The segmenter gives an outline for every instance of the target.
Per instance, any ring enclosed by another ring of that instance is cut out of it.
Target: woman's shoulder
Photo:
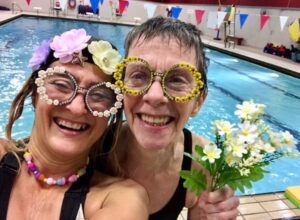
[[[193,132],[192,133],[192,139],[193,147],[196,145],[204,146],[205,145],[209,143],[210,143],[210,141],[204,137],[197,134]]]
[[[103,174],[96,174],[95,178],[99,179],[93,182],[90,189],[90,193],[88,195],[85,207],[87,216],[92,216],[93,213],[102,212],[99,216],[105,216],[105,219],[120,219],[121,215],[123,219],[145,219],[148,214],[148,208],[149,200],[148,195],[145,189],[140,185],[131,179],[127,179],[107,176]],[[140,213],[137,215],[133,214],[135,213]]]
[[[146,192],[142,186],[133,180],[120,177],[113,177],[97,171],[96,172],[93,177],[92,186],[99,189],[111,191],[112,190],[128,190],[133,192],[142,193]]]

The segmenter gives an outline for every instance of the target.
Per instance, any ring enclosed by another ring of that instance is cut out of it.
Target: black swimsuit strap
[[[84,205],[87,193],[89,192],[89,188],[90,180],[93,174],[93,166],[91,162],[87,168],[87,173],[79,178],[76,182],[71,185],[71,186],[65,193],[61,210],[60,216],[60,220],[75,220],[80,206],[80,204]],[[9,201],[10,196],[14,181],[19,169],[19,164],[17,159],[15,155],[11,153],[6,153],[0,162],[0,220],[6,220]]]
[[[60,220],[75,220],[79,210],[81,203],[83,209],[87,193],[89,192],[89,189],[90,181],[92,177],[94,172],[92,163],[90,163],[87,168],[87,170],[86,174],[81,177],[74,183],[72,185],[65,193],[61,210],[60,216]]]
[[[160,210],[154,213],[149,216],[149,220],[176,220],[185,205],[186,194],[187,190],[183,187],[184,179],[180,177],[177,187],[172,197],[166,205]],[[187,129],[183,129],[184,135],[184,152],[191,153],[192,153],[192,136],[191,132]],[[184,156],[182,161],[181,170],[190,170],[191,168],[191,159],[188,157]]]
[[[18,161],[16,157],[13,153],[6,153],[0,162],[0,214],[0,220],[6,220],[7,213],[9,200],[14,180],[17,174],[19,169],[19,165]]]

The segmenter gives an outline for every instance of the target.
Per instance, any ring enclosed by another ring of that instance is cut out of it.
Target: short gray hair
[[[207,81],[206,77],[207,69],[207,60],[205,56],[204,47],[200,36],[201,32],[195,25],[171,18],[161,17],[163,16],[160,16],[149,19],[140,25],[133,28],[128,34],[125,40],[125,57],[128,57],[129,50],[135,40],[140,40],[141,38],[145,41],[150,40],[156,37],[166,38],[167,40],[174,39],[178,40],[181,47],[185,47],[189,49],[194,47],[196,54],[196,58],[197,68],[203,75],[203,80],[205,84],[204,88],[207,89]]]

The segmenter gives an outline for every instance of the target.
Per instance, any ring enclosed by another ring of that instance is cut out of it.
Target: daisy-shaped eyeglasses
[[[112,115],[117,113],[117,109],[122,107],[123,94],[122,96],[120,89],[113,84],[109,82],[100,82],[93,84],[88,88],[83,88],[78,85],[76,78],[63,67],[56,67],[52,68],[48,68],[46,71],[41,69],[38,73],[38,77],[35,81],[37,88],[37,92],[42,100],[46,101],[49,105],[65,105],[71,103],[74,99],[78,93],[84,94],[84,100],[86,107],[91,114],[98,117],[109,117]]]

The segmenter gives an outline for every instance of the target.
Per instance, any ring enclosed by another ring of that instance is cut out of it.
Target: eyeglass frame
[[[114,74],[115,81],[115,85],[121,89],[123,93],[125,93],[134,96],[142,95],[146,93],[155,81],[155,77],[160,77],[160,81],[164,94],[171,100],[179,103],[183,103],[191,101],[195,97],[200,95],[201,91],[204,86],[204,83],[202,79],[202,74],[198,71],[196,67],[190,64],[186,63],[182,63],[176,64],[164,72],[160,72],[154,71],[148,63],[148,62],[141,58],[137,57],[130,57],[123,59],[120,63],[116,65],[116,70]],[[179,97],[171,96],[167,91],[164,84],[165,80],[167,73],[178,67],[188,70],[191,74],[197,85],[185,96]],[[145,88],[139,91],[135,90],[136,89],[131,89],[124,85],[122,77],[125,77],[124,70],[130,62],[141,62],[146,65],[146,67],[150,70],[151,76],[149,85]]]
[[[47,104],[52,105],[59,106],[68,104],[72,102],[78,94],[84,94],[84,102],[87,109],[93,116],[98,117],[109,117],[117,113],[118,109],[122,108],[123,93],[121,95],[121,89],[114,84],[110,82],[100,82],[90,86],[89,88],[84,88],[79,86],[74,76],[63,67],[59,66],[55,66],[54,68],[50,67],[45,70],[41,70],[38,72],[38,76],[35,80],[35,84],[37,85],[37,92],[40,96],[40,99],[46,102]],[[58,99],[53,100],[48,97],[46,89],[44,85],[45,83],[45,79],[49,76],[55,74],[65,74],[71,79],[75,86],[74,90],[70,98],[66,100],[62,101],[56,100]],[[94,111],[90,106],[88,102],[88,96],[90,91],[95,88],[99,87],[104,85],[112,90],[116,96],[116,100],[114,104],[108,109],[102,112]]]

